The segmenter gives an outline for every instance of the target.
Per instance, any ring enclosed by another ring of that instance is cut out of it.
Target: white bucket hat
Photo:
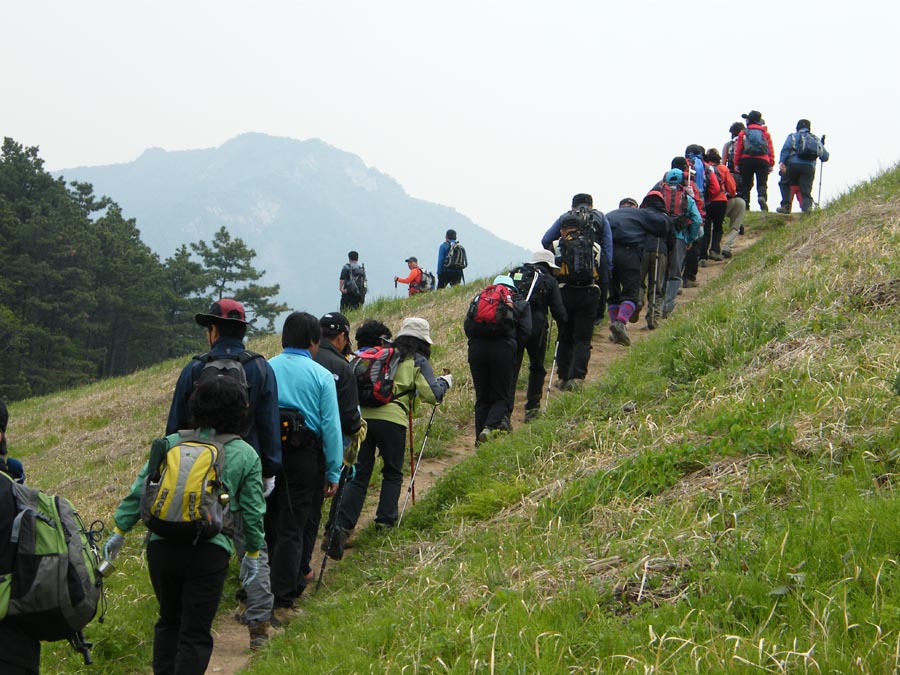
[[[534,252],[531,262],[534,263],[547,263],[551,269],[560,269],[555,263],[555,257],[553,253],[544,249]]]
[[[434,344],[430,336],[430,325],[426,319],[417,317],[410,317],[403,320],[399,332],[395,335],[395,339],[404,336],[410,336],[421,339],[429,344]]]

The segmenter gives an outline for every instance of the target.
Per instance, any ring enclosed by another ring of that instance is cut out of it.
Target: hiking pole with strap
[[[820,170],[818,190],[816,206],[817,211],[820,207],[821,198],[822,182],[822,176],[824,169],[824,162],[820,161],[820,165],[819,170]],[[821,138],[821,143],[824,148],[826,135],[824,133]]]
[[[415,473],[414,452],[413,420],[412,411],[412,406],[411,404],[408,412],[409,420],[409,438],[410,446],[409,444],[410,456],[410,471],[412,477]],[[412,493],[412,499],[414,505],[415,503],[415,497],[414,482],[411,480],[409,487]]]
[[[408,504],[411,494],[413,497],[413,503],[415,503],[414,490],[415,479],[417,474],[418,467],[421,462],[425,449],[430,431],[435,415],[438,406],[434,405],[433,409],[427,426],[418,458],[413,467],[405,501],[398,518],[397,527],[399,527]]]
[[[559,328],[556,342],[550,376],[548,382],[547,392],[544,404],[544,412],[546,412],[548,408],[552,385],[553,377],[557,362],[559,343]]]
[[[334,497],[334,515],[328,543],[328,547],[326,551],[323,555],[322,562],[316,585],[316,591],[318,591],[321,585],[325,569],[329,556],[327,551],[331,550],[332,545],[338,529],[337,522],[337,518],[340,512],[345,491],[345,487],[354,468],[345,464],[342,468],[336,495]]]

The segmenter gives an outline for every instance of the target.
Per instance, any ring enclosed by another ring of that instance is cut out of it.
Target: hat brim
[[[231,322],[249,326],[251,322],[239,319],[225,318],[210,314],[202,313],[197,313],[194,318],[197,324],[203,327],[208,327],[215,322]]]
[[[409,331],[405,332],[401,331],[393,338],[395,339],[404,336],[408,336],[420,339],[426,342],[430,345],[433,345],[434,343],[430,337],[431,336],[423,336],[417,332]]]

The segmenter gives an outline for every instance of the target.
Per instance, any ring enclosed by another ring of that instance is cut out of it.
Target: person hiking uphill
[[[703,235],[702,219],[693,196],[685,184],[683,170],[673,168],[666,173],[664,179],[650,191],[659,191],[663,195],[666,213],[672,217],[676,233],[674,248],[670,249],[667,267],[666,293],[661,310],[661,318],[667,318],[674,310],[678,291],[682,285],[682,268],[687,248]]]
[[[348,262],[343,266],[339,278],[339,290],[341,294],[340,308],[342,312],[358,308],[363,305],[367,289],[367,283],[364,265],[359,264],[359,253],[351,250],[348,254]]]
[[[423,281],[423,274],[422,269],[418,267],[417,257],[411,256],[404,261],[408,264],[410,273],[407,277],[403,278],[395,275],[394,280],[395,284],[400,283],[409,284],[408,293],[408,297],[423,291],[422,285]]]
[[[453,229],[447,229],[445,236],[445,241],[439,246],[437,266],[438,283],[436,288],[440,289],[449,286],[456,286],[464,281],[464,270],[467,265],[467,258],[465,250],[457,240],[457,232]]]
[[[633,323],[642,308],[646,306],[647,329],[652,331],[656,328],[661,317],[666,283],[668,252],[675,247],[675,234],[674,221],[666,212],[662,192],[652,191],[645,196],[640,205],[643,220],[650,226],[645,236],[640,275],[641,283],[640,295],[637,308],[629,321]],[[664,230],[665,234],[659,235],[660,230]]]
[[[723,234],[723,226],[728,204],[729,195],[735,196],[735,185],[728,168],[721,164],[721,157],[716,149],[712,148],[704,154],[705,169],[714,180],[710,180],[709,187],[704,196],[706,211],[706,219],[704,229],[704,235],[700,245],[700,261],[707,260],[720,261],[725,257],[721,245]]]
[[[438,405],[452,385],[452,375],[446,374],[435,378],[429,359],[432,343],[428,321],[422,318],[410,317],[403,321],[392,346],[396,351],[394,355],[398,362],[393,381],[394,398],[391,402],[378,406],[362,405],[362,416],[367,422],[366,438],[360,446],[356,474],[346,485],[342,504],[334,519],[334,533],[325,531],[322,547],[332,559],[339,560],[343,557],[344,545],[351,531],[355,528],[362,510],[375,463],[376,449],[383,460],[381,488],[375,518],[376,528],[393,528],[398,518],[398,502],[400,497],[410,408],[418,400],[431,405]]]
[[[746,128],[739,133],[734,146],[734,161],[742,183],[742,193],[748,212],[750,208],[750,195],[755,177],[757,185],[758,204],[761,211],[768,211],[767,196],[767,181],[775,163],[775,155],[771,138],[759,111],[753,110],[741,116],[748,121]]]
[[[213,648],[212,625],[222,595],[230,557],[235,550],[231,538],[220,532],[211,538],[192,541],[180,541],[152,533],[147,544],[147,561],[150,580],[159,605],[159,616],[154,628],[152,672],[159,675],[168,674],[202,675],[206,671]],[[221,482],[228,487],[228,510],[235,514],[240,514],[246,551],[241,560],[241,583],[246,588],[258,574],[261,550],[264,544],[263,519],[265,504],[260,457],[255,450],[236,435],[243,427],[249,408],[246,389],[234,378],[222,376],[198,384],[189,399],[190,426],[201,439],[210,439],[222,434],[235,434],[224,446]],[[105,559],[114,561],[124,544],[125,536],[141,518],[141,494],[146,480],[151,471],[151,459],[141,469],[128,494],[114,512],[115,529],[104,545]],[[168,451],[180,443],[186,432],[182,431],[158,440]]]
[[[545,362],[550,325],[548,311],[558,324],[566,323],[567,317],[558,283],[554,275],[559,269],[551,252],[542,249],[534,252],[530,262],[524,264],[510,275],[515,283],[519,293],[528,301],[531,313],[531,329],[529,337],[523,342],[517,341],[517,351],[513,372],[518,375],[526,350],[529,358],[529,374],[526,392],[525,421],[529,422],[536,418],[540,411],[540,404],[546,376]],[[514,405],[510,405],[509,415],[511,418]],[[515,395],[515,381],[513,387],[513,398]]]
[[[232,299],[224,298],[213,303],[208,312],[195,315],[196,323],[205,328],[210,351],[191,360],[183,369],[176,384],[166,426],[166,434],[170,435],[181,429],[191,428],[188,406],[188,401],[207,366],[212,366],[216,360],[239,363],[244,373],[250,393],[250,410],[240,436],[260,455],[266,497],[274,490],[275,476],[281,469],[281,447],[277,387],[275,375],[263,356],[245,350],[243,342],[249,324],[242,304]],[[269,583],[268,551],[264,543],[259,555],[259,575],[242,590],[246,595],[246,608],[242,615],[242,622],[248,626],[251,648],[255,649],[263,646],[270,637],[270,623],[273,599]],[[234,531],[235,543],[239,557],[244,553],[242,522],[240,514],[236,515]]]
[[[781,149],[779,158],[781,173],[779,184],[781,195],[781,206],[775,210],[780,213],[790,213],[792,199],[791,186],[795,184],[799,187],[801,211],[808,214],[813,208],[812,188],[814,180],[817,160],[824,162],[829,161],[830,155],[821,140],[810,132],[811,124],[808,119],[800,119],[796,126],[796,132],[788,135]]]

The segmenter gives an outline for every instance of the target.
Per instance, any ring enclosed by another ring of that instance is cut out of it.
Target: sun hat
[[[199,313],[195,315],[195,320],[198,325],[206,327],[217,321],[233,321],[247,325],[252,322],[247,321],[245,311],[243,305],[235,300],[226,298],[213,302],[207,313]]]
[[[511,277],[507,275],[497,275],[493,281],[493,285],[504,285],[513,289],[516,289],[515,283]]]
[[[430,344],[434,344],[430,336],[430,325],[426,319],[417,317],[409,317],[404,319],[398,332],[394,339],[404,336],[411,336],[422,340]]]
[[[546,263],[553,269],[560,269],[555,263],[555,255],[549,251],[542,249],[533,253],[532,260],[529,262],[536,263]]]

